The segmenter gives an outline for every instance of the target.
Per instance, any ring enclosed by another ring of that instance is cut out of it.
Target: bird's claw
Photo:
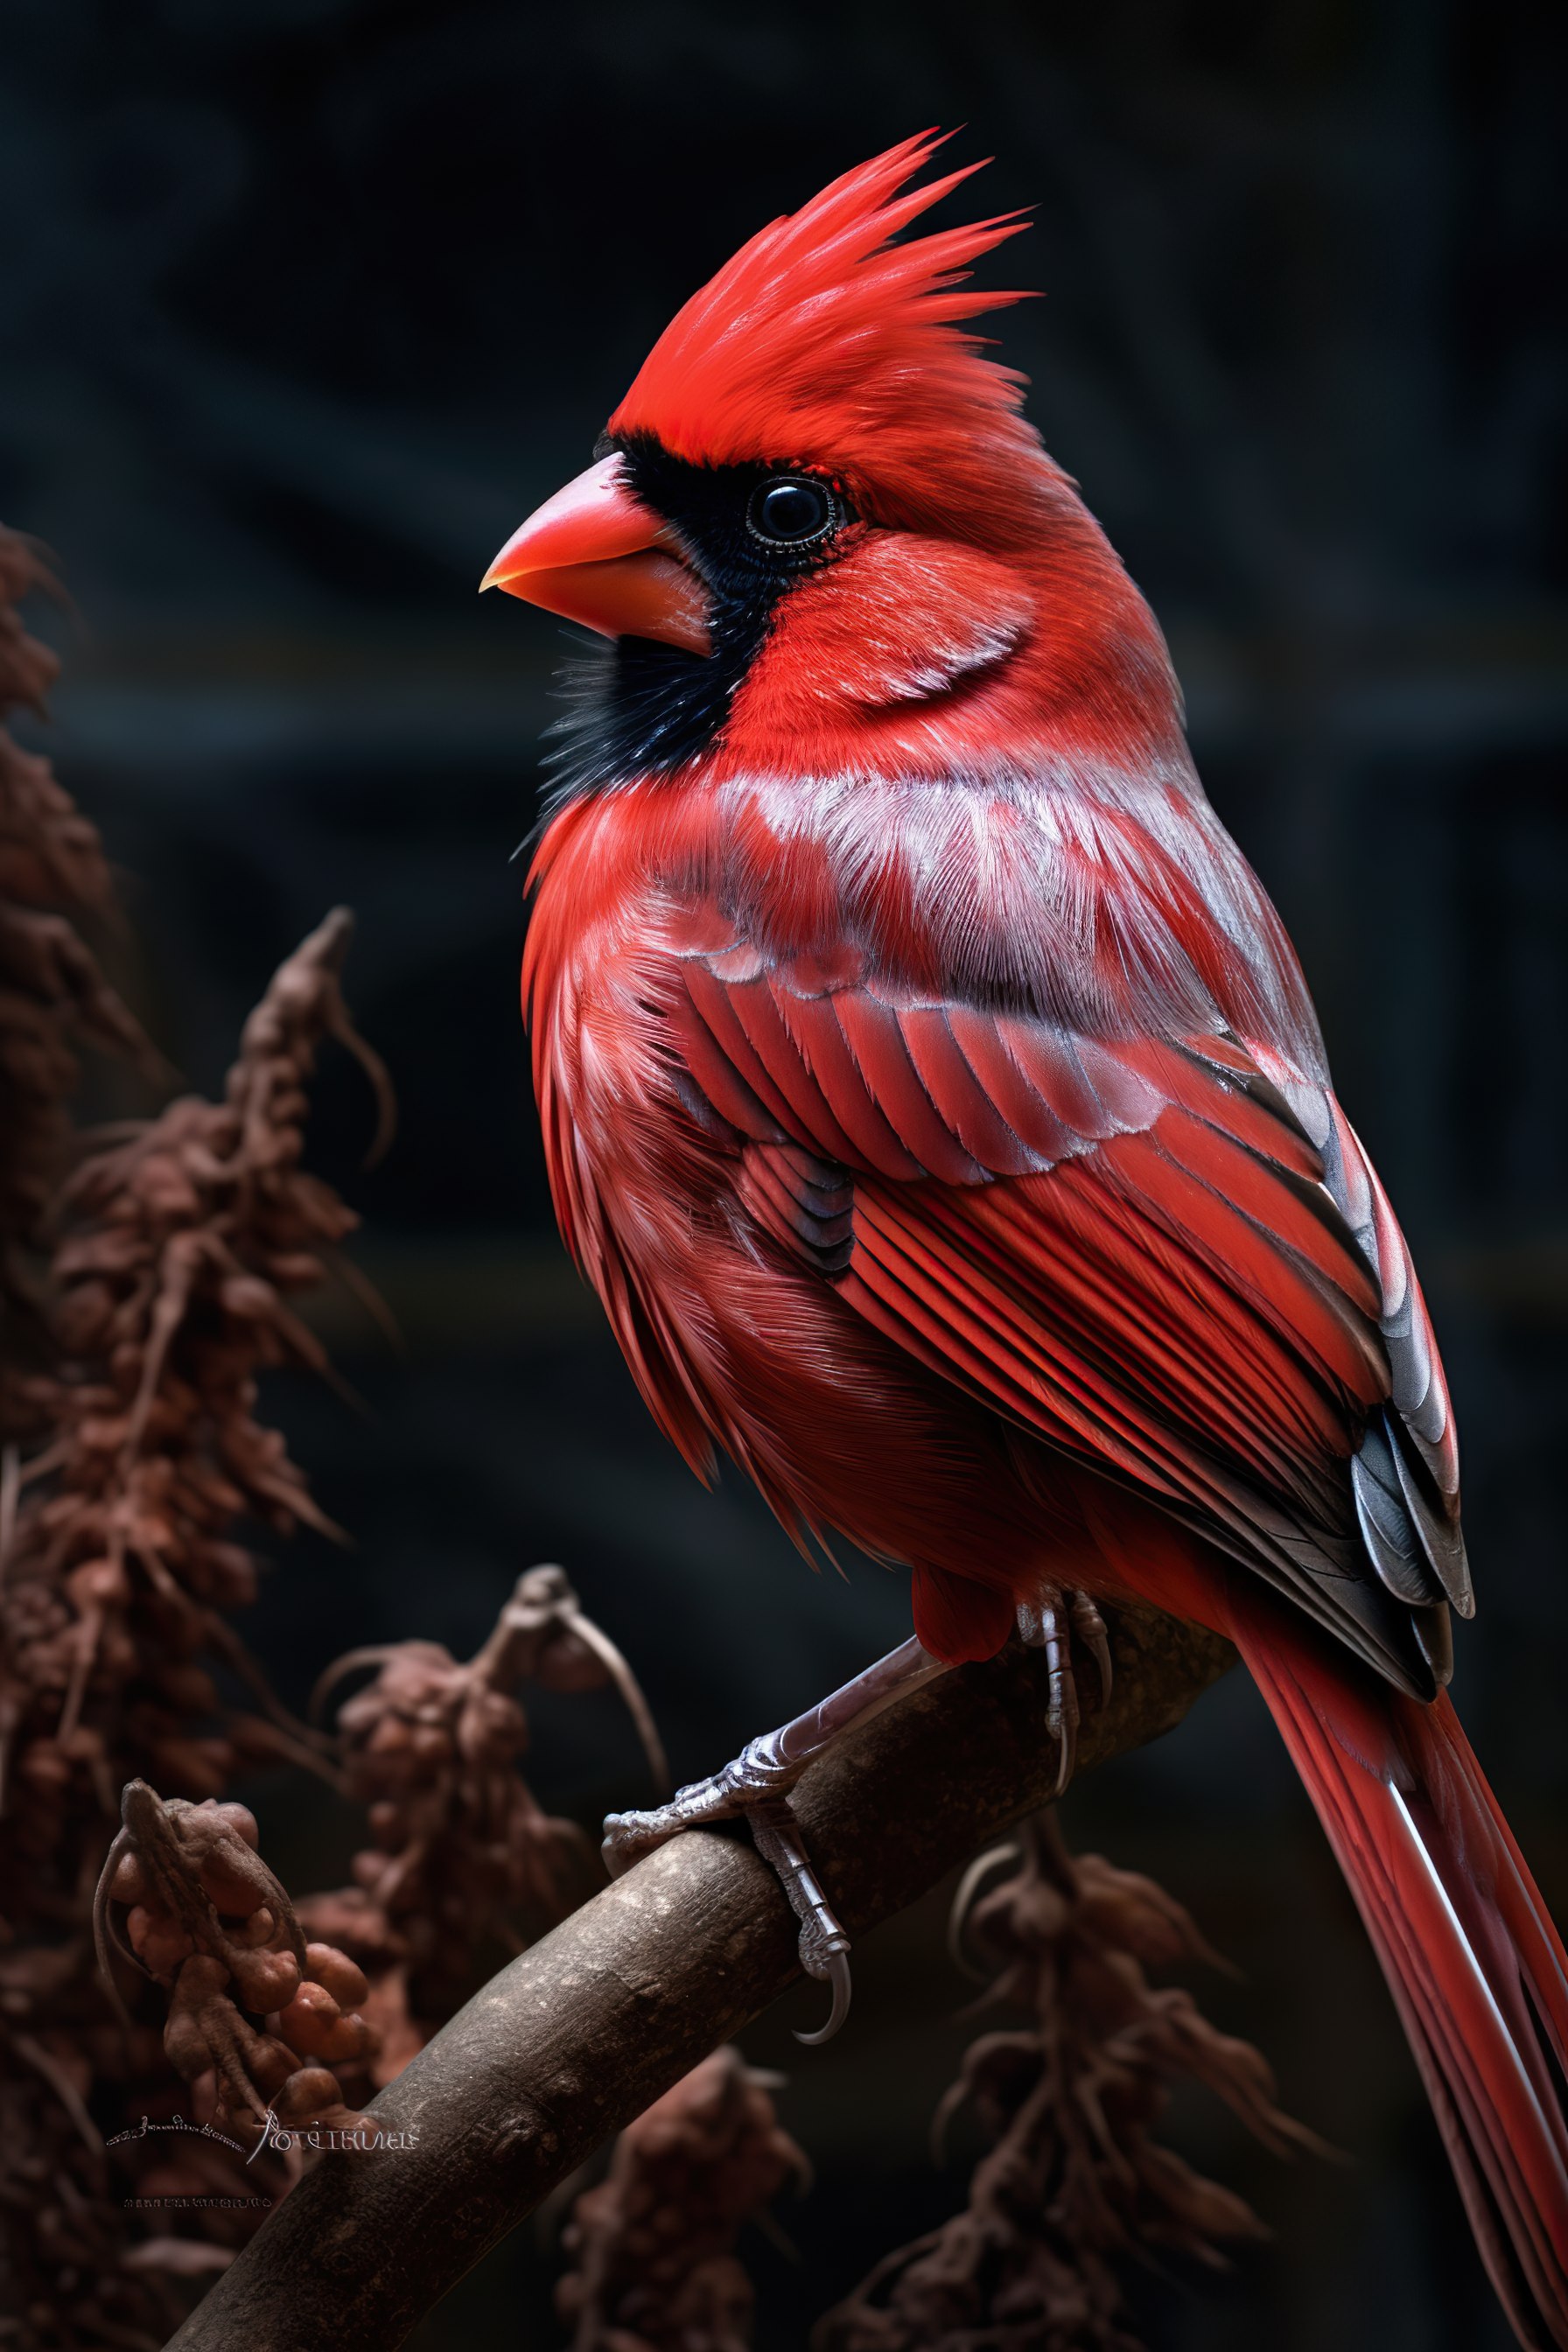
[[[795,2039],[813,2047],[834,2038],[847,2017],[852,1989],[848,1958],[850,1941],[826,1898],[805,1849],[793,1811],[784,1798],[773,1798],[754,1804],[746,1811],[754,1843],[778,1877],[800,1925],[798,1951],[804,1971],[829,1983],[832,1994],[830,2015],[823,2027],[812,2033],[796,2032]]]
[[[1110,1695],[1113,1671],[1108,1634],[1100,1612],[1089,1595],[1080,1591],[1047,1585],[1034,1603],[1019,1603],[1016,1614],[1019,1635],[1027,1646],[1045,1649],[1048,1670],[1047,1729],[1058,1747],[1058,1769],[1053,1795],[1061,1797],[1072,1778],[1080,1708],[1070,1650],[1075,1638],[1094,1657],[1100,1684],[1100,1704],[1103,1707]]]
[[[1099,1706],[1102,1708],[1109,1704],[1113,1685],[1114,1669],[1108,1632],[1103,1617],[1092,1598],[1086,1591],[1072,1590],[1068,1596],[1074,1634],[1095,1660],[1100,1686]]]
[[[805,2046],[818,2046],[835,2038],[848,2016],[852,1987],[847,1948],[829,1956],[826,1965],[826,1975],[831,1986],[832,2000],[829,2017],[821,2028],[811,2033],[795,2031],[795,2038]]]

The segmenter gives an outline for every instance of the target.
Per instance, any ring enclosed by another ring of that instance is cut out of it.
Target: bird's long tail
[[[1269,1706],[1348,1881],[1381,1961],[1435,2108],[1485,2263],[1522,2345],[1568,2348],[1568,1966],[1562,1943],[1446,1695],[1428,1706],[1373,1685],[1314,1644],[1270,1626],[1237,1627],[1238,1647]]]

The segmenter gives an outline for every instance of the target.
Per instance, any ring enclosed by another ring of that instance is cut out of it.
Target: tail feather
[[[1237,1628],[1238,1644],[1288,1745],[1370,1932],[1432,2101],[1486,2265],[1521,2343],[1535,2352],[1568,2351],[1568,1962],[1554,1927],[1446,1696],[1428,1707],[1363,1678],[1355,1669],[1272,1628]]]

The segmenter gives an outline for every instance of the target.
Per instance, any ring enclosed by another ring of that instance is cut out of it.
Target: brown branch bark
[[[773,1875],[742,1838],[706,1831],[680,1836],[601,1893],[487,1985],[374,2103],[384,2130],[416,2137],[416,2146],[328,2156],[300,2183],[173,2339],[173,2352],[289,2352],[329,2344],[341,2352],[388,2352],[450,2287],[597,2147],[783,1992],[798,1976],[794,1918]],[[911,1903],[996,1832],[1048,1799],[1056,1754],[1045,1730],[1046,1679],[1042,1657],[1014,1644],[996,1660],[948,1675],[847,1738],[808,1771],[795,1802],[821,1877],[851,1934],[860,1934]],[[1079,1738],[1080,1771],[1167,1731],[1235,1657],[1227,1643],[1147,1611],[1125,1611],[1110,1627],[1117,1680],[1108,1706],[1087,1718]]]

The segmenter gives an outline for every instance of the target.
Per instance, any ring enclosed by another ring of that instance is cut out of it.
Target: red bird
[[[1023,226],[1015,215],[899,240],[966,172],[910,187],[936,140],[899,144],[757,236],[675,317],[611,419],[594,467],[522,526],[490,581],[615,641],[579,687],[539,854],[522,987],[556,1213],[658,1422],[700,1475],[727,1451],[802,1542],[836,1532],[911,1571],[916,1643],[659,1814],[611,1824],[618,1854],[788,1785],[807,1746],[860,1706],[947,1663],[992,1655],[1018,1623],[1053,1649],[1054,1690],[1071,1730],[1064,1628],[1100,1640],[1092,1599],[1140,1598],[1233,1639],[1271,1709],[1363,1912],[1431,2096],[1485,2260],[1521,2343],[1568,2347],[1568,1987],[1563,1947],[1448,1702],[1451,1610],[1471,1613],[1452,1415],[1429,1320],[1399,1226],[1331,1085],[1308,989],[1278,916],[1200,789],[1161,631],[1102,533],[1021,412],[1021,384],[963,324],[1000,301],[965,287],[970,264]],[[834,1926],[776,1805],[763,1827],[819,1947]]]

